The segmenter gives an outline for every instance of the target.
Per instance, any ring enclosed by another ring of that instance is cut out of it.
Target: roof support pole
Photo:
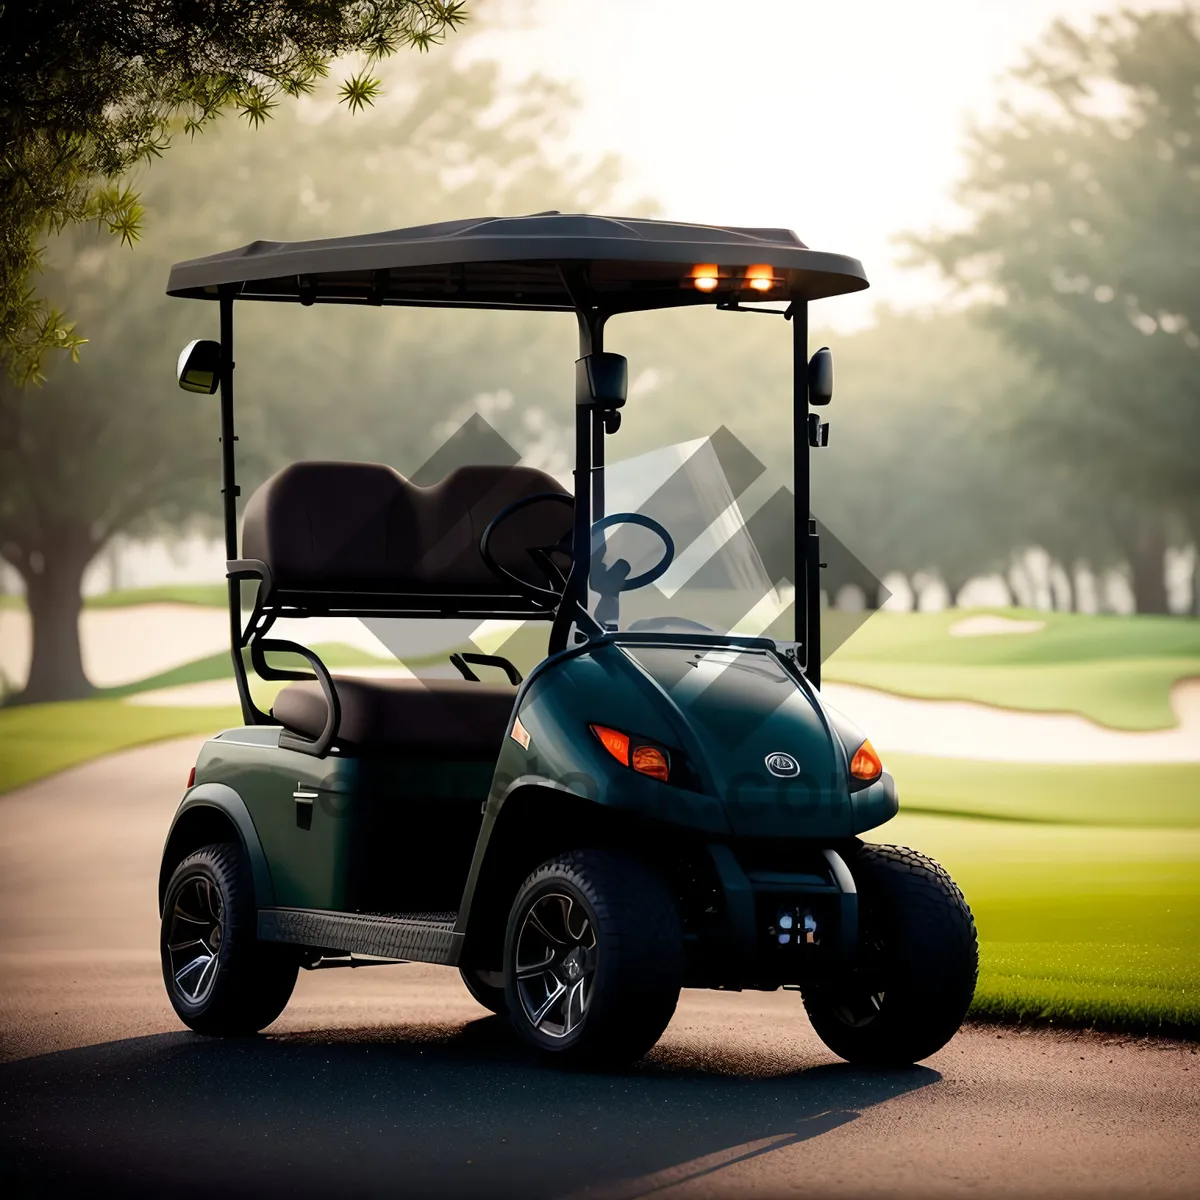
[[[593,504],[598,503],[602,512],[604,503],[603,480],[603,417],[591,405],[578,403],[577,397],[575,421],[574,519],[572,541],[573,567],[569,582],[569,594],[563,598],[565,603],[575,602],[582,611],[587,611],[591,552],[591,526],[594,519]],[[602,349],[606,315],[590,306],[580,305],[577,309],[579,333],[579,354],[581,358]],[[599,445],[599,480],[598,485],[593,468],[596,464],[597,441]]]
[[[820,687],[820,565],[819,542],[814,521],[810,519],[811,503],[808,379],[808,317],[807,302],[798,300],[792,305],[791,314],[793,345],[793,453],[794,541],[793,554],[795,639],[800,642],[806,676],[815,687]]]
[[[592,410],[591,439],[592,443],[591,480],[591,492],[592,504],[591,519],[592,523],[605,517],[605,414],[597,408]],[[604,317],[597,316],[591,323],[590,346],[590,353],[603,352]],[[583,353],[581,345],[581,357]]]
[[[237,498],[239,490],[236,484],[235,445],[233,395],[233,294],[223,293],[219,299],[221,359],[220,388],[220,437],[222,452],[222,480],[223,518],[226,556],[229,561],[238,559],[237,516]]]
[[[237,499],[240,493],[236,480],[234,409],[233,394],[233,315],[234,293],[223,289],[219,299],[219,314],[221,355],[220,378],[220,439],[221,445],[223,518],[226,558],[231,563],[238,558]],[[244,720],[247,724],[255,723],[257,710],[251,698],[245,664],[241,650],[242,635],[241,612],[241,580],[230,577],[227,582],[233,668]]]

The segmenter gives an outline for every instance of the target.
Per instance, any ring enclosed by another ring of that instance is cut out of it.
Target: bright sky
[[[955,220],[950,191],[960,171],[964,127],[973,115],[986,115],[996,104],[998,79],[1058,15],[1078,24],[1120,5],[1114,0],[532,0],[533,28],[481,38],[481,48],[498,55],[516,75],[535,70],[572,82],[583,103],[571,132],[573,150],[618,152],[629,167],[630,194],[654,197],[666,217],[703,222],[792,227],[809,246],[854,255],[863,261],[873,287],[866,293],[823,302],[823,319],[848,327],[863,324],[880,300],[907,307],[940,295],[935,278],[900,266],[896,234]]]

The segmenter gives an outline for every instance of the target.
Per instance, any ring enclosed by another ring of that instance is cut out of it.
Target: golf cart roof
[[[257,300],[571,311],[579,301],[614,313],[688,305],[772,300],[805,301],[861,290],[869,286],[860,261],[846,256],[809,250],[791,230],[697,225],[655,220],[546,212],[528,216],[469,219],[349,237],[296,242],[257,241],[230,251],[176,264],[170,271],[167,293],[174,296],[215,299],[222,293]]]

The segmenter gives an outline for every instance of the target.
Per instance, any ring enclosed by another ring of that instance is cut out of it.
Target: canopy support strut
[[[809,398],[808,383],[808,314],[806,302],[798,300],[789,308],[793,339],[793,446],[794,542],[793,553],[795,638],[801,645],[805,674],[814,687],[820,688],[821,661],[820,553],[815,521],[810,517],[811,499],[810,450],[808,431]]]
[[[223,288],[219,298],[219,311],[221,355],[220,378],[220,437],[222,456],[222,490],[224,534],[227,565],[238,560],[237,501],[240,492],[236,479],[234,410],[233,393],[233,316],[234,292]],[[242,655],[243,633],[241,622],[241,577],[229,577],[227,581],[233,669],[244,721],[249,725],[257,722],[258,712],[250,693],[245,663]]]

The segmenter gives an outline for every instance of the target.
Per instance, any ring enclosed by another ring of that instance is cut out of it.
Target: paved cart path
[[[223,1043],[183,1033],[166,1004],[156,966],[154,887],[160,844],[196,745],[187,740],[139,749],[76,769],[0,798],[0,1103],[0,1185],[45,1194],[47,1181],[140,1194],[607,1197],[802,1196],[1179,1196],[1200,1194],[1200,1058],[1184,1045],[967,1028],[947,1049],[918,1068],[873,1074],[841,1066],[811,1034],[794,994],[685,993],[675,1021],[648,1061],[616,1074],[573,1074],[530,1063],[500,1022],[477,1008],[448,969],[409,967],[303,973],[289,1010],[267,1036]]]

